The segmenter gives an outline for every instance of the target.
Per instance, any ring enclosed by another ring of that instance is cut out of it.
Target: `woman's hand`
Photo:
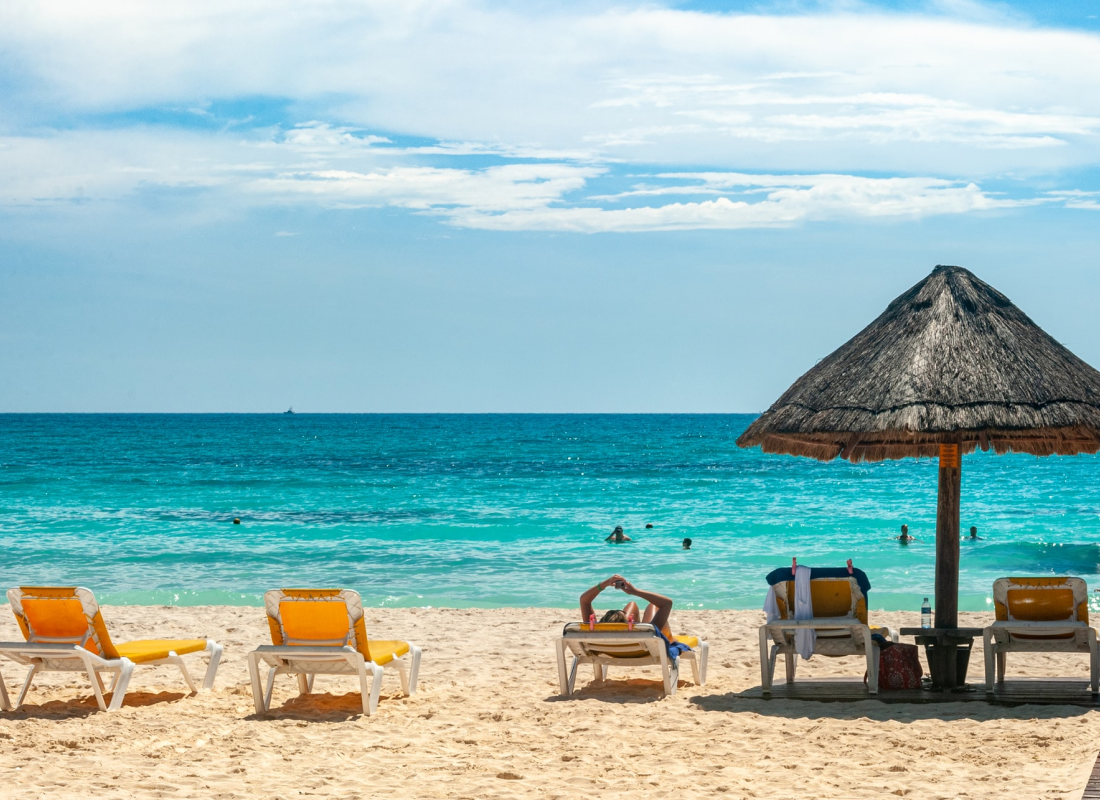
[[[616,588],[622,588],[620,587],[628,581],[620,575],[616,574],[600,583],[601,589],[613,586]]]

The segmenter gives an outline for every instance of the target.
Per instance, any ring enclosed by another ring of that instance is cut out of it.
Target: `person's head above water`
[[[632,541],[624,532],[622,526],[616,526],[612,534],[607,537],[604,541],[619,542],[627,542]]]
[[[971,526],[970,529],[970,537],[973,538],[977,538],[977,527],[975,526]]]
[[[683,549],[687,550],[691,548],[692,542],[692,538],[685,538],[682,543]]]

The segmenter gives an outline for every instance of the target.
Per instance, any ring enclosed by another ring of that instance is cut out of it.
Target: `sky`
[[[5,0],[0,18],[0,412],[442,412],[761,412],[801,374],[869,323],[897,296],[942,263],[969,267],[1085,360],[1100,364],[1100,0],[1053,2],[558,2],[497,3],[468,0],[192,0],[188,2]]]

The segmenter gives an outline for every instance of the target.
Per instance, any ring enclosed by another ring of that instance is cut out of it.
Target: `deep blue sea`
[[[572,606],[581,591],[614,571],[673,598],[685,608],[759,608],[765,593],[764,573],[796,556],[806,565],[840,565],[850,557],[871,576],[873,608],[916,609],[932,593],[937,464],[929,459],[859,465],[826,463],[739,449],[734,442],[753,417],[747,415],[0,415],[0,585],[75,584],[93,588],[102,602],[142,604],[257,604],[267,588],[312,585],[354,587],[371,606]],[[961,608],[985,609],[995,577],[1013,574],[1076,574],[1100,589],[1100,457],[1040,457],[978,453],[963,459],[962,525],[978,525],[981,541],[962,543]],[[635,541],[616,545],[602,541],[619,524]],[[901,547],[893,538],[904,521],[919,541]],[[690,552],[680,548],[684,536],[695,541]]]

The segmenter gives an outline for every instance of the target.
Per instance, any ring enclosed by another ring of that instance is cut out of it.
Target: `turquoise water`
[[[734,440],[754,417],[742,415],[0,415],[0,584],[78,584],[92,587],[103,602],[145,604],[256,604],[267,587],[318,585],[355,587],[372,606],[572,606],[583,589],[616,571],[691,608],[760,608],[766,572],[796,556],[807,565],[841,565],[849,557],[870,575],[872,608],[915,609],[933,589],[936,463],[916,460],[865,465],[823,463],[738,449]],[[1008,574],[1078,574],[1100,588],[1100,458],[974,455],[963,459],[962,523],[979,527],[983,540],[962,545],[961,607],[985,609],[993,578]],[[619,523],[636,541],[615,546],[601,541]],[[891,539],[905,521],[918,541],[904,548]],[[689,553],[679,547],[685,535],[696,542]]]

